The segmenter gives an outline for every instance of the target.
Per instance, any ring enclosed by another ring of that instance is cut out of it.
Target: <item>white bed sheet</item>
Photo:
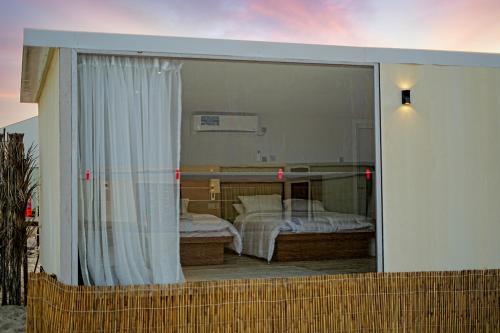
[[[181,237],[210,237],[233,236],[233,242],[227,246],[230,248],[239,254],[242,252],[242,242],[241,237],[237,229],[229,222],[214,215],[208,214],[187,213],[180,216],[180,224],[179,222]]]

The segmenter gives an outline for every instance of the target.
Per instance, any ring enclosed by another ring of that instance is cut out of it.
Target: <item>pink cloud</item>
[[[251,2],[249,8],[249,14],[254,17],[265,17],[281,24],[283,29],[288,29],[300,32],[308,33],[313,32],[318,33],[322,33],[326,31],[333,33],[345,33],[347,24],[346,20],[347,14],[346,10],[335,4],[325,1],[319,1],[319,3],[312,3],[307,1],[293,0],[277,0],[265,1],[261,0]]]
[[[352,44],[357,38],[359,30],[354,21],[358,11],[366,11],[369,7],[367,1],[334,1],[321,0],[315,1],[293,0],[258,0],[250,1],[244,11],[237,13],[240,28],[233,33],[240,36],[244,34],[261,36],[260,39],[276,41],[311,43],[327,43]]]
[[[438,47],[454,50],[493,52],[500,52],[500,1],[494,0],[482,0],[470,1],[459,0],[452,2],[444,2],[440,5],[445,7],[447,14],[439,18],[432,22],[434,33],[429,39],[429,43]]]
[[[112,0],[108,1],[96,0],[19,0],[3,3],[0,18],[0,123],[33,115],[35,105],[22,105],[17,102],[20,83],[22,48],[22,28],[27,27],[49,29],[187,36],[327,44],[461,50],[488,52],[500,52],[500,0],[423,0],[416,2],[389,0],[167,0]]]

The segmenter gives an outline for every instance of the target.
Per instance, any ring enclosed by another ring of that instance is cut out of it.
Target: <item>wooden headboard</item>
[[[181,198],[186,198],[190,199],[188,209],[189,212],[215,215],[220,217],[220,211],[219,194],[216,195],[216,200],[210,200],[209,181],[207,180],[189,180],[181,179]]]
[[[280,194],[283,199],[284,191],[284,182],[251,182],[239,183],[229,182],[227,183],[221,183],[221,216],[222,218],[232,222],[235,218],[238,215],[233,206],[234,203],[240,203],[238,196],[247,195],[261,195]]]

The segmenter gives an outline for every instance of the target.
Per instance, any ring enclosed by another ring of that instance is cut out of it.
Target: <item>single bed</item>
[[[222,187],[222,193],[226,202],[233,202],[230,206],[223,207],[223,216],[236,215],[234,219],[234,225],[240,234],[243,242],[243,254],[259,257],[268,260],[283,261],[318,260],[331,259],[368,257],[370,253],[370,243],[375,237],[373,221],[368,217],[352,214],[345,214],[317,209],[309,210],[312,206],[306,211],[292,211],[288,208],[279,207],[277,201],[283,192],[281,183],[254,184],[256,190],[252,192],[250,183],[240,184],[231,183]],[[258,203],[256,209],[249,212],[238,212],[241,199],[247,196],[274,196],[274,203]],[[244,192],[237,190],[244,187]],[[297,207],[297,201],[293,204]]]
[[[224,261],[224,248],[229,248],[241,255],[242,245],[240,235],[234,226],[227,221],[210,214],[186,213],[181,215],[179,224],[180,228],[180,254],[181,264],[185,266],[200,265],[209,265],[222,264]]]

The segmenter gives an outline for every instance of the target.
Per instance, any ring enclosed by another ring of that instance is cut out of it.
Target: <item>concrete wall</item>
[[[224,165],[253,164],[257,163],[257,151],[267,158],[267,162],[282,163],[329,163],[343,161],[353,161],[353,124],[362,121],[373,121],[373,68],[367,67],[327,66],[267,63],[204,61],[183,61],[182,75],[183,85],[183,103],[181,163],[185,165]],[[199,111],[234,112],[256,113],[259,117],[260,125],[266,127],[267,131],[264,135],[258,136],[254,133],[233,133],[195,132],[192,128],[192,114]]]
[[[384,235],[384,266],[386,271],[414,271],[486,268],[500,268],[500,207],[499,203],[500,173],[500,69],[422,65],[380,65],[382,152]],[[401,89],[411,89],[412,105],[401,106]]]
[[[60,196],[60,156],[59,144],[60,140],[59,119],[59,54],[56,50],[50,64],[42,91],[38,102],[40,143],[39,141],[40,159],[39,158],[40,167],[40,263],[46,272],[53,273],[59,276],[61,271],[60,262],[61,251],[60,240],[60,209],[61,205]]]

